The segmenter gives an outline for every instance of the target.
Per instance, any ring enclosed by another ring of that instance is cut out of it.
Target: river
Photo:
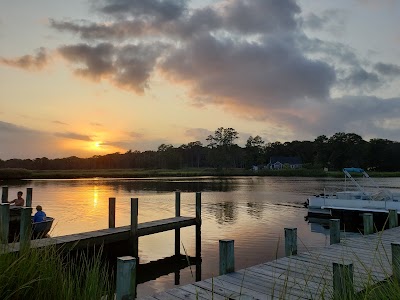
[[[202,279],[218,275],[218,240],[223,239],[233,239],[235,244],[235,265],[237,270],[284,256],[284,227],[297,227],[299,252],[329,244],[329,231],[316,224],[311,224],[306,221],[307,209],[302,206],[309,195],[321,193],[323,190],[343,186],[342,179],[324,178],[278,177],[200,177],[193,178],[106,179],[100,178],[67,180],[29,180],[13,182],[0,181],[0,185],[9,185],[9,199],[16,197],[17,191],[22,190],[25,196],[27,186],[33,188],[33,207],[40,204],[47,215],[55,218],[51,237],[108,228],[108,197],[116,197],[116,226],[130,225],[130,198],[139,198],[139,223],[159,219],[173,217],[175,213],[175,191],[181,191],[181,216],[195,216],[195,192],[202,192]],[[141,264],[174,255],[174,231],[139,238],[139,255]],[[138,285],[138,297],[149,295],[174,287],[174,273],[142,284]],[[195,257],[195,227],[181,229],[181,253]],[[195,282],[195,272],[192,267],[180,270],[180,285]],[[376,181],[381,186],[400,190],[400,178],[384,178]]]

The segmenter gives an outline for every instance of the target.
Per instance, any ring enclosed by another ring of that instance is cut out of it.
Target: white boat
[[[387,189],[381,188],[369,176],[362,168],[344,168],[343,171],[345,175],[345,186],[344,191],[329,193],[325,192],[321,194],[312,196],[307,199],[307,205],[309,210],[309,214],[322,215],[331,215],[333,210],[345,210],[365,212],[387,213],[391,210],[397,210],[400,214],[400,193],[395,193]],[[363,179],[361,180],[357,180],[351,176],[351,173],[358,173],[362,175]],[[361,184],[361,181],[365,182],[366,184]]]

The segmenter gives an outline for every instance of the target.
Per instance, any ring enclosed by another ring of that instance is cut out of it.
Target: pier
[[[195,226],[196,242],[196,257],[201,257],[201,193],[196,193],[195,197],[196,215],[191,217],[186,216],[182,216],[180,211],[181,203],[180,191],[175,192],[175,217],[141,223],[138,223],[138,198],[131,198],[131,224],[126,226],[119,227],[115,227],[115,198],[109,198],[109,228],[93,231],[61,236],[32,240],[24,239],[24,241],[12,243],[2,243],[2,252],[18,252],[23,244],[28,243],[30,248],[39,248],[51,245],[64,250],[73,250],[86,249],[90,247],[98,247],[115,243],[123,242],[127,243],[127,253],[138,259],[139,237],[154,234],[171,230],[175,230],[175,256],[180,256],[180,229],[189,226]],[[8,221],[6,217],[9,213],[9,205],[6,198],[7,193],[7,189],[3,186],[2,202],[0,205],[0,233],[3,235],[0,240],[7,241],[8,225]],[[30,233],[25,233],[26,228],[21,225],[21,235],[28,237]],[[21,210],[26,210],[31,212],[32,207],[25,207]],[[30,225],[30,214],[25,214]],[[21,218],[21,224],[23,223]]]
[[[398,279],[400,274],[400,227],[390,229],[372,234],[364,235],[354,233],[338,235],[337,232],[331,232],[331,245],[317,250],[297,254],[297,246],[294,240],[296,236],[296,230],[292,228],[285,229],[285,249],[286,257],[264,263],[241,270],[234,271],[233,241],[220,241],[220,276],[208,279],[162,292],[151,296],[140,298],[148,300],[177,299],[346,299],[352,295],[363,292],[366,287],[375,285],[393,277]],[[332,220],[334,231],[339,229],[338,220]]]

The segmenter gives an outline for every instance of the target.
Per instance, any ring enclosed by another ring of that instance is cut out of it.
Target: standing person
[[[39,222],[45,221],[46,216],[45,212],[42,211],[42,207],[40,205],[36,206],[36,208],[37,212],[35,213],[33,221],[34,223]]]
[[[25,202],[24,198],[22,198],[23,193],[22,191],[18,191],[17,196],[17,198],[11,201],[9,201],[10,204],[14,204],[16,206],[22,206],[20,207],[24,206]]]

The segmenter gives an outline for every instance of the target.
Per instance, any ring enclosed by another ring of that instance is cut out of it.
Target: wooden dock
[[[86,249],[90,247],[99,247],[105,245],[124,241],[129,243],[129,251],[132,256],[138,258],[139,237],[154,234],[171,230],[175,230],[175,255],[180,256],[180,229],[185,227],[192,226],[196,226],[196,257],[201,257],[201,193],[196,193],[196,215],[193,217],[181,216],[180,208],[181,206],[180,192],[175,192],[175,217],[141,223],[138,223],[138,198],[131,198],[131,224],[127,226],[115,227],[115,198],[109,198],[109,228],[105,229],[62,236],[32,240],[24,239],[23,243],[19,242],[9,243],[0,243],[0,253],[18,252],[20,249],[28,244],[30,248],[39,248],[51,245],[67,251],[71,250]],[[9,203],[0,203],[0,241],[7,241],[8,231],[8,227]],[[26,214],[27,222],[30,226],[30,218],[32,207],[23,207],[22,212],[28,211],[30,214]],[[24,236],[30,236],[28,233]]]
[[[400,243],[400,226],[370,235],[351,234],[340,242],[320,249],[282,258],[244,269],[169,290],[151,296],[140,298],[148,300],[183,299],[321,299],[334,299],[333,277],[333,264],[337,263],[343,265],[352,264],[353,276],[353,287],[355,293],[363,291],[366,287],[383,281],[392,275],[392,243]]]

